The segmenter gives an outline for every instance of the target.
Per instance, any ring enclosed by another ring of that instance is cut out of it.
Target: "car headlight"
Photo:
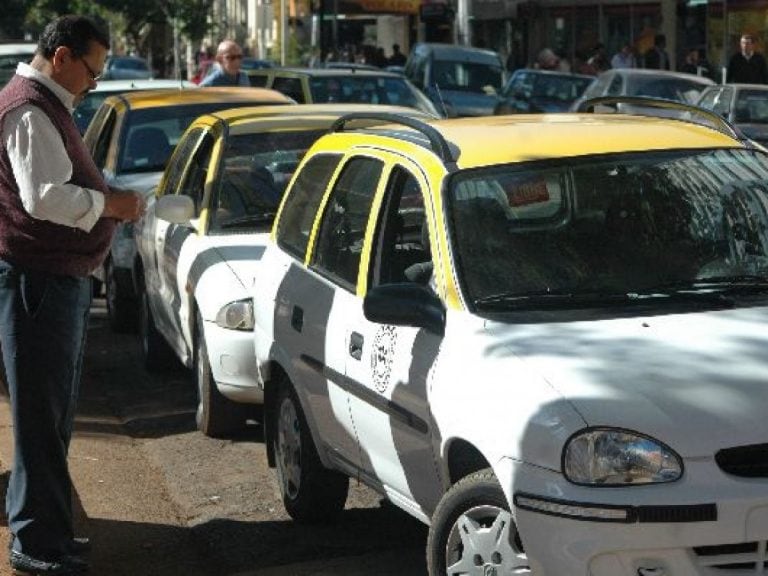
[[[253,329],[255,324],[254,317],[253,303],[251,299],[247,299],[229,303],[222,307],[218,312],[216,316],[216,324],[222,328],[247,331]]]
[[[626,430],[606,428],[596,428],[582,431],[571,437],[565,446],[563,454],[563,473],[568,480],[576,484],[599,486],[620,486],[672,482],[681,478],[683,468],[681,458],[671,449],[655,439]]]

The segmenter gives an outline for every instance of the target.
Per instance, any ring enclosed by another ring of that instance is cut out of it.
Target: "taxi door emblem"
[[[397,336],[397,332],[395,326],[381,326],[375,336],[372,348],[371,361],[372,380],[375,388],[379,393],[384,393],[388,388],[393,365]]]

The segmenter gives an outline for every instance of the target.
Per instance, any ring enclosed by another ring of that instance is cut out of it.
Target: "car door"
[[[339,332],[336,328],[350,283],[341,279],[335,266],[328,270],[322,265],[306,266],[311,250],[310,239],[313,235],[318,214],[333,175],[337,172],[342,157],[335,154],[318,154],[307,161],[299,171],[283,204],[274,232],[279,249],[265,254],[265,265],[270,272],[258,281],[259,286],[255,299],[255,315],[266,314],[272,308],[272,339],[275,344],[274,354],[283,361],[297,392],[320,455],[326,465],[334,465],[354,476],[359,458],[359,449],[348,406],[348,395],[343,387],[343,345],[333,341]],[[268,304],[269,294],[274,294],[274,306]]]
[[[202,225],[200,218],[202,212],[206,180],[209,172],[215,137],[201,128],[194,128],[187,133],[173,157],[173,163],[169,168],[163,190],[164,194],[175,194],[188,196],[192,199],[195,209],[192,221],[184,224],[176,224],[158,219],[154,232],[157,278],[157,309],[154,309],[156,326],[182,357],[187,353],[185,341],[182,337],[183,320],[180,314],[182,309],[186,307],[189,296],[184,286],[179,286],[178,277],[178,269],[179,257],[184,243],[195,236]]]
[[[363,312],[363,295],[358,295],[348,306],[345,314],[346,380],[350,394],[350,408],[361,449],[361,470],[375,484],[381,485],[390,497],[427,518],[436,505],[442,492],[441,478],[434,455],[433,438],[440,438],[432,422],[428,399],[429,375],[438,355],[442,337],[423,329],[404,326],[381,325],[366,319]],[[423,192],[427,182],[416,168],[396,165],[389,174],[378,219],[367,278],[371,285],[407,282],[430,284],[432,265],[428,226]]]

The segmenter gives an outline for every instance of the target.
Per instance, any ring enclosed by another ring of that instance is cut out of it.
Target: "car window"
[[[341,157],[336,155],[319,155],[311,158],[299,173],[291,189],[290,194],[286,197],[282,211],[282,216],[276,226],[276,241],[279,246],[300,260],[304,261],[311,231],[313,226],[316,214],[332,175],[340,161]]]
[[[715,112],[726,117],[730,114],[733,106],[733,98],[734,94],[732,88],[724,87],[719,92],[718,96],[714,103],[713,110]]]
[[[99,124],[95,125],[100,129],[92,134],[97,135],[95,142],[93,142],[92,155],[95,165],[102,171],[106,164],[110,144],[115,128],[117,117],[116,111],[110,107],[105,107],[102,115],[98,118]]]
[[[352,292],[356,286],[366,227],[369,217],[370,208],[382,171],[383,163],[377,159],[357,157],[349,161],[342,171],[331,193],[323,214],[313,260],[313,267]]]
[[[272,88],[294,99],[299,104],[305,103],[305,99],[302,86],[302,81],[300,78],[284,77],[275,77]]]
[[[190,197],[193,201],[195,206],[195,217],[199,216],[203,205],[203,198],[205,191],[205,187],[213,146],[215,141],[212,135],[206,132],[202,138],[199,145],[190,160],[181,185],[179,189],[179,194]]]
[[[763,124],[768,123],[768,91],[762,90],[743,89],[738,92],[738,99],[736,105],[736,113],[735,122],[754,123],[758,123]]]
[[[462,61],[434,60],[432,64],[432,83],[438,85],[441,90],[450,90],[482,92],[487,85],[497,89],[501,88],[503,76],[501,67],[488,64]]]
[[[219,183],[212,205],[211,231],[242,232],[262,230],[271,225],[286,187],[302,156],[315,140],[323,134],[325,130],[291,130],[243,134],[231,137],[224,152],[220,175],[217,179]]]
[[[432,266],[428,227],[425,215],[423,194],[416,178],[404,168],[396,166],[391,173],[388,182],[382,217],[377,225],[375,245],[374,264],[371,268],[371,286],[409,281],[427,284],[431,276]]]
[[[535,77],[535,81],[533,89],[533,96],[546,99],[564,102],[570,102],[578,98],[592,81],[585,78],[570,76],[561,76],[540,74]]]
[[[629,94],[637,96],[645,96],[661,98],[683,102],[694,102],[705,86],[698,82],[679,78],[633,77],[631,84]]]
[[[250,83],[251,87],[258,87],[262,88],[267,87],[269,78],[269,74],[249,73],[248,76]]]
[[[616,74],[611,81],[607,88],[606,93],[608,95],[621,95],[623,92],[624,79],[620,74]]]
[[[518,72],[511,79],[503,95],[506,97],[519,97],[528,98],[533,90],[533,75],[525,72]]]
[[[176,154],[174,154],[166,171],[161,185],[163,194],[175,194],[179,192],[180,182],[185,168],[193,151],[196,147],[205,130],[197,128],[190,131],[181,143],[179,148]]]
[[[698,103],[699,106],[710,110],[715,110],[716,102],[719,102],[719,97],[721,92],[720,89],[712,89],[706,91],[702,95]]]
[[[456,175],[451,181],[448,196],[450,228],[462,277],[471,301],[483,301],[503,294],[509,303],[519,302],[532,295],[577,294],[627,295],[648,293],[665,286],[690,283],[719,276],[768,274],[768,162],[764,154],[742,150],[709,150],[703,151],[625,154],[546,167],[489,169]]]

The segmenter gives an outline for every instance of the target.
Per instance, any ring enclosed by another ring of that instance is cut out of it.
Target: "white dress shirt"
[[[79,228],[87,232],[96,224],[104,209],[104,195],[99,191],[82,187],[69,183],[73,169],[60,134],[46,114],[38,107],[27,103],[6,114],[2,132],[2,137],[5,144],[24,208],[34,218],[53,222],[62,225]],[[71,112],[75,96],[49,78],[27,64],[19,63],[16,73],[24,77],[36,80],[51,90]]]

